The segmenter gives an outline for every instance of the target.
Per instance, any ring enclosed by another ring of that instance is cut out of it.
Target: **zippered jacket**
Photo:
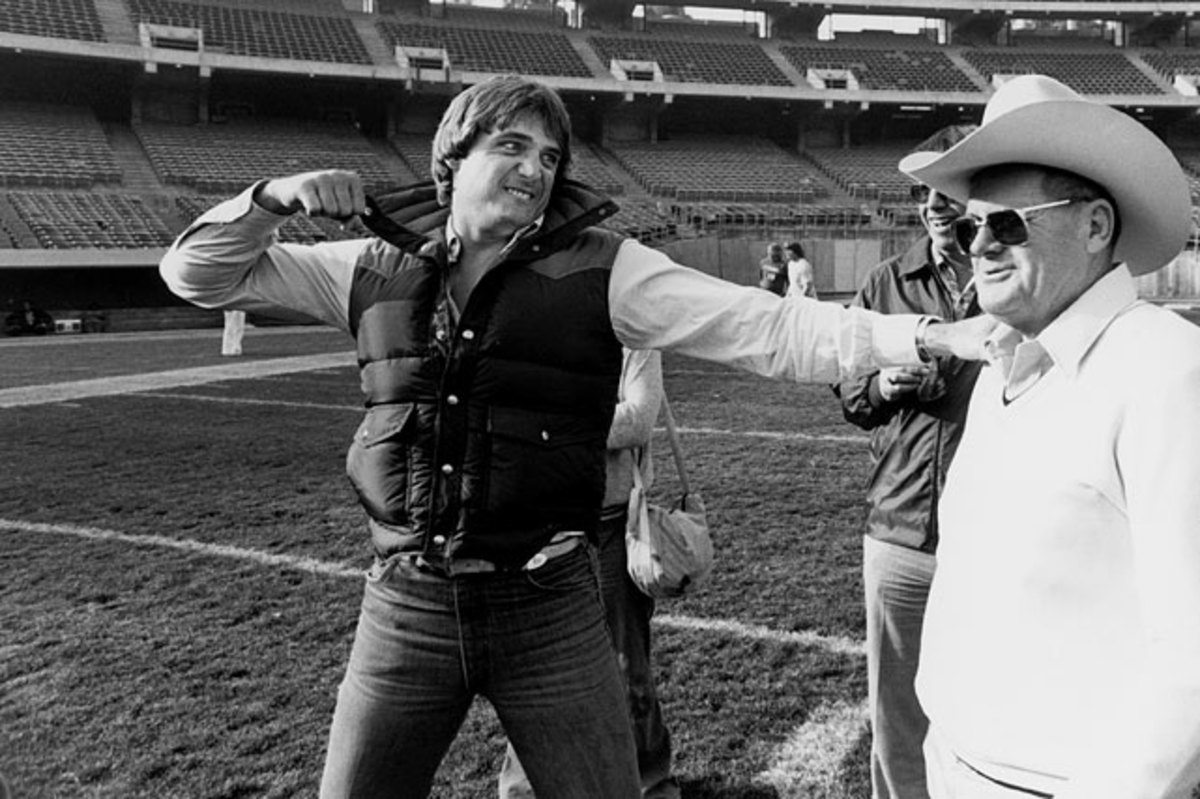
[[[867,486],[868,515],[867,534],[881,541],[931,553],[936,551],[938,536],[937,507],[949,465],[960,440],[969,398],[982,364],[950,358],[938,358],[938,379],[945,381],[945,392],[935,400],[924,402],[912,395],[894,403],[884,400],[879,390],[879,371],[839,384],[844,419],[871,432],[870,449],[873,467]],[[979,309],[972,290],[957,303],[932,263],[929,238],[924,236],[904,253],[877,266],[869,275],[852,304],[887,314],[912,313],[933,315],[947,321],[978,315]]]

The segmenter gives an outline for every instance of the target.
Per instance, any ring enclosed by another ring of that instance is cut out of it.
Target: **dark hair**
[[[453,177],[450,161],[465,158],[481,134],[507,128],[523,115],[530,114],[541,120],[548,135],[558,143],[561,155],[555,179],[556,186],[566,177],[570,163],[571,122],[564,104],[556,92],[543,84],[517,75],[503,75],[486,80],[459,93],[451,102],[444,113],[433,141],[431,160],[431,172],[437,188],[438,200],[443,206],[449,204]]]
[[[1041,187],[1047,195],[1056,199],[1069,199],[1087,202],[1099,199],[1105,201],[1112,207],[1114,216],[1113,233],[1110,246],[1115,246],[1121,231],[1120,209],[1109,191],[1097,182],[1078,174],[1061,168],[1031,163],[1006,163],[986,167],[974,173],[971,177],[972,185],[984,179],[1018,170],[1028,170],[1041,174]]]
[[[793,254],[795,258],[805,258],[805,252],[800,242],[796,241],[791,241],[786,245],[785,249],[789,252]]]
[[[955,124],[943,127],[912,148],[909,153],[924,152],[944,152],[950,149],[976,130],[977,126],[973,124]]]

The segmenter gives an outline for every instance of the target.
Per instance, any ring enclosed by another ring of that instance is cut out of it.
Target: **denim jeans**
[[[565,799],[632,799],[639,796],[635,751],[620,672],[606,631],[592,548],[578,547],[534,570],[444,577],[421,570],[406,559],[394,558],[376,565],[368,574],[357,632],[334,715],[321,790],[322,799],[427,797],[435,772],[477,694],[490,700],[510,740],[526,764],[531,782],[540,795]]]
[[[671,742],[663,718],[655,687],[651,653],[650,624],[655,605],[653,600],[641,592],[629,578],[626,570],[625,539],[626,514],[603,520],[599,533],[599,562],[601,591],[609,630],[624,679],[636,746],[643,797],[647,799],[679,799],[680,789],[671,772]],[[531,799],[534,795],[521,763],[510,743],[499,779],[499,799]],[[553,794],[538,794],[549,797]]]
[[[868,702],[872,732],[871,765],[872,799],[928,799],[925,764],[922,746],[928,727],[928,721],[919,703],[915,688],[924,613],[936,564],[935,556],[865,536],[863,569],[867,626]]]

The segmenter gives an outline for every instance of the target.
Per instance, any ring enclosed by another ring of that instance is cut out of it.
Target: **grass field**
[[[0,340],[0,765],[19,797],[314,797],[334,698],[351,642],[369,550],[362,516],[343,473],[345,449],[358,422],[361,406],[348,338],[320,329],[249,330],[242,359],[220,358],[219,331]],[[666,379],[694,482],[706,499],[717,547],[717,572],[702,592],[660,605],[654,634],[659,682],[685,798],[867,797],[860,563],[863,482],[867,471],[865,435],[845,424],[828,388],[780,385],[704,363],[667,356]],[[479,702],[440,771],[435,796],[492,797],[504,739],[489,707]],[[660,491],[674,482],[664,435],[656,437]]]

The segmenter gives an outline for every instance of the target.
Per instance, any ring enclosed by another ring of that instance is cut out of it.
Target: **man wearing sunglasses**
[[[950,463],[960,438],[967,405],[981,362],[941,357],[919,366],[888,367],[837,385],[846,420],[871,432],[872,471],[867,488],[868,513],[863,545],[863,577],[866,614],[869,718],[872,732],[871,761],[872,799],[927,799],[922,743],[929,725],[915,692],[922,623],[935,565],[938,536],[937,505]],[[955,239],[955,224],[965,211],[962,203],[922,183],[912,185],[912,195],[926,233],[902,254],[883,263],[869,273],[853,304],[886,314],[915,313],[960,320],[980,313],[971,284],[971,260]],[[964,138],[974,126],[951,124],[917,145],[914,151],[944,152]]]
[[[934,799],[1039,796],[1061,799],[1189,799],[1200,778],[1200,452],[1200,331],[1173,313],[1138,300],[1134,277],[1150,273],[1175,258],[1190,234],[1188,183],[1171,151],[1141,123],[1041,75],[1006,82],[988,103],[980,129],[943,154],[911,154],[900,169],[940,192],[967,199],[965,216],[954,225],[957,242],[971,252],[979,304],[1002,323],[989,339],[989,362],[980,372],[940,508],[941,542],[923,632],[917,690],[931,724],[926,746],[929,787]]]

